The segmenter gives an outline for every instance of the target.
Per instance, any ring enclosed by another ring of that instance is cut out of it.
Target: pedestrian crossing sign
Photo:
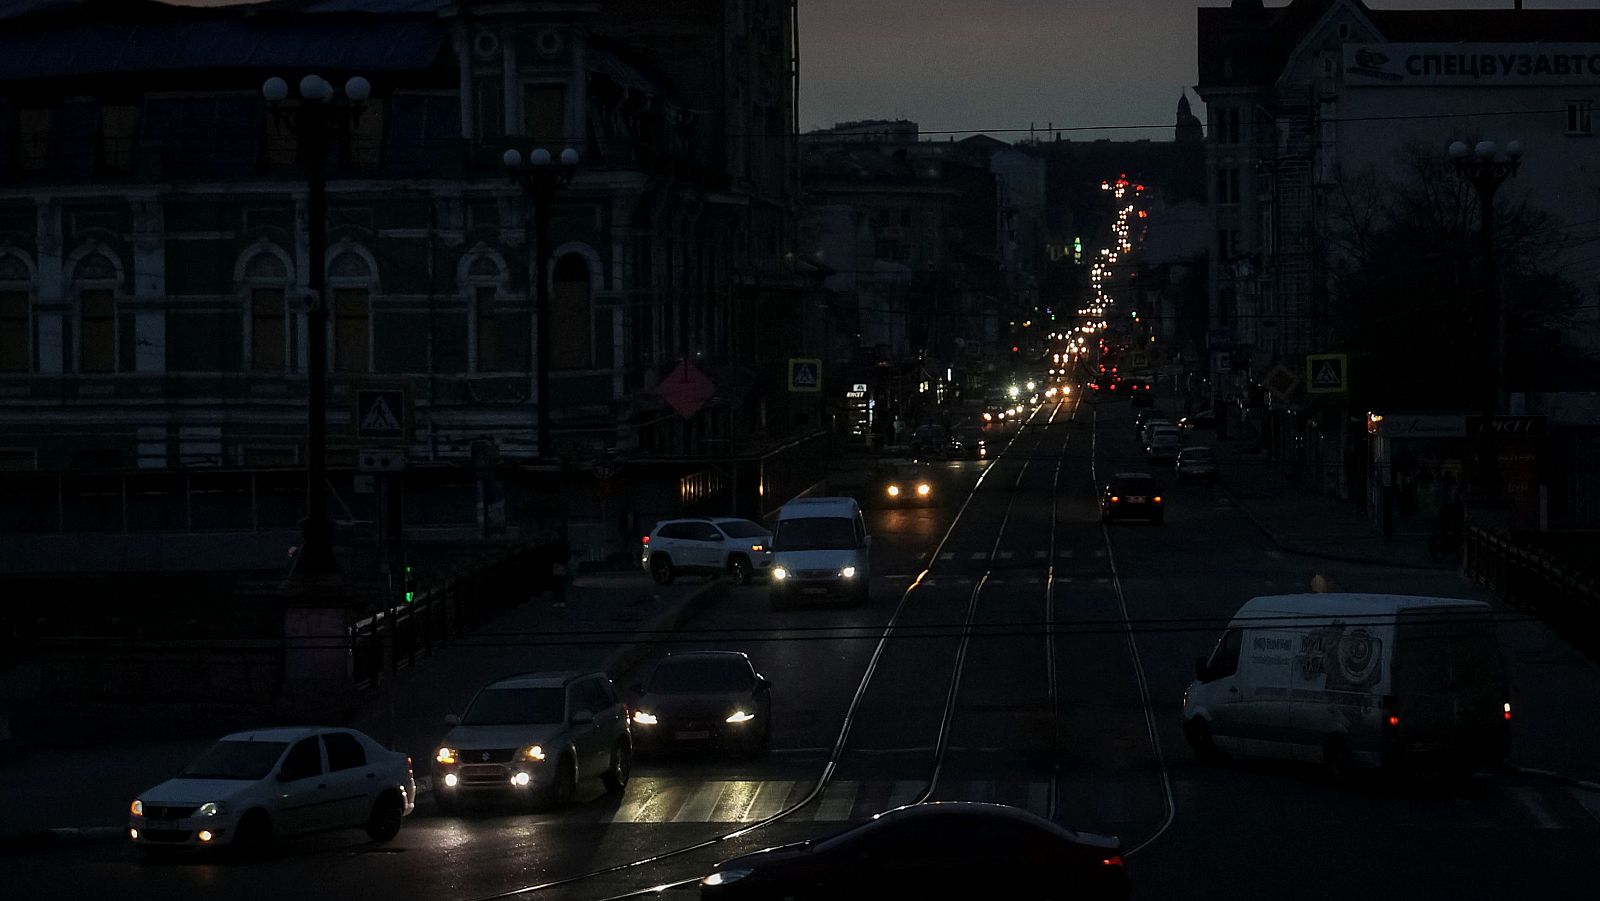
[[[821,359],[805,358],[790,358],[789,363],[789,392],[814,393],[821,391],[821,373],[822,363]]]
[[[356,386],[352,392],[352,423],[356,438],[363,443],[384,443],[407,442],[411,439],[412,405],[410,385]]]
[[[1347,357],[1343,354],[1320,354],[1306,356],[1307,373],[1306,378],[1308,393],[1345,393],[1348,389]]]

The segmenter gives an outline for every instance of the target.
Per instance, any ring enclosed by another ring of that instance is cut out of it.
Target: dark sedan
[[[659,662],[646,683],[633,686],[636,699],[631,717],[634,745],[642,751],[692,747],[732,749],[754,754],[769,746],[772,726],[771,683],[756,671],[745,653],[730,651],[674,652]]]
[[[938,802],[898,808],[874,816],[870,821],[828,838],[772,848],[722,862],[701,883],[702,899],[786,898],[803,899],[957,898],[1058,899],[1128,899],[1131,888],[1115,839],[1071,831],[1021,809],[1001,805],[967,802]]]
[[[1149,473],[1116,473],[1102,490],[1100,505],[1102,522],[1125,518],[1143,518],[1159,524],[1164,520],[1165,504],[1159,484]]]

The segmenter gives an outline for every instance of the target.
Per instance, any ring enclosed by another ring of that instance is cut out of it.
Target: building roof
[[[1199,83],[1208,87],[1232,83],[1266,84],[1274,81],[1302,37],[1335,3],[1350,2],[1391,42],[1577,42],[1600,41],[1600,9],[1456,9],[1394,10],[1372,9],[1360,0],[1293,0],[1288,5],[1261,9],[1248,3],[1225,7],[1198,7],[1197,24]],[[1232,78],[1223,78],[1223,58],[1231,53],[1237,57]]]
[[[447,30],[432,15],[437,0],[405,0],[391,4],[372,0],[285,0],[242,7],[208,8],[177,7],[141,0],[122,5],[96,0],[0,0],[0,20],[19,20],[0,32],[0,80],[19,81],[140,73],[256,69],[296,70],[308,67],[369,73],[427,68],[438,59],[448,40]],[[310,14],[349,13],[315,21],[304,18]]]

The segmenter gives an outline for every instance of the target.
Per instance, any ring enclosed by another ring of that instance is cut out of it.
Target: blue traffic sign
[[[412,408],[410,391],[401,385],[380,387],[356,387],[353,391],[353,425],[356,438],[363,442],[405,442],[410,440]]]
[[[790,358],[789,363],[789,392],[820,393],[822,381],[822,360],[812,358]]]

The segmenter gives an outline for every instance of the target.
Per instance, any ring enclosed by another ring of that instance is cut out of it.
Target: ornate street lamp
[[[531,278],[535,307],[535,348],[536,381],[535,392],[536,448],[532,456],[539,460],[549,460],[551,448],[550,436],[551,400],[549,385],[550,330],[549,325],[549,281],[550,275],[549,208],[557,193],[572,182],[579,159],[578,151],[570,147],[560,151],[556,159],[547,148],[533,148],[526,156],[516,148],[505,150],[502,161],[512,181],[524,190],[532,208],[532,216],[527,225],[534,231],[535,260]]]
[[[307,328],[307,406],[306,515],[302,523],[302,544],[295,558],[292,579],[338,576],[328,515],[326,467],[327,300],[325,286],[327,203],[326,198],[327,158],[334,139],[354,125],[372,91],[369,81],[359,75],[346,80],[342,97],[337,97],[331,83],[316,74],[304,75],[298,84],[299,103],[288,105],[289,85],[283,78],[271,77],[262,84],[262,94],[275,118],[296,136],[307,180],[307,229],[309,253]]]

